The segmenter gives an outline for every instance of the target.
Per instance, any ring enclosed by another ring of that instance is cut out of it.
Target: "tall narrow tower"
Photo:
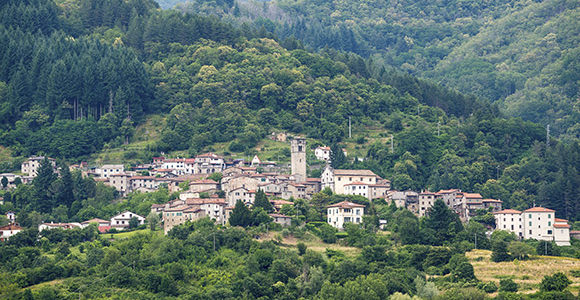
[[[291,142],[291,170],[297,182],[302,182],[306,180],[306,142],[305,138],[295,137]]]

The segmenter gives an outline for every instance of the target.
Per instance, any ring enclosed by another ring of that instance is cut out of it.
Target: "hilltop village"
[[[290,173],[283,173],[284,168],[271,161],[261,161],[257,155],[249,162],[239,159],[228,159],[213,153],[204,153],[192,158],[176,158],[156,157],[148,164],[137,165],[129,170],[122,164],[107,164],[89,169],[87,162],[71,166],[71,170],[80,169],[84,176],[116,189],[121,197],[134,192],[149,193],[164,187],[172,193],[179,193],[179,197],[166,203],[151,205],[151,212],[159,215],[166,235],[175,226],[207,217],[222,225],[227,225],[238,201],[251,208],[260,194],[265,196],[273,209],[268,215],[273,221],[284,227],[292,225],[292,216],[284,215],[284,207],[293,207],[295,199],[309,199],[324,190],[341,195],[359,196],[371,201],[384,201],[399,208],[403,207],[419,217],[428,216],[436,200],[441,200],[465,223],[482,211],[492,212],[495,218],[495,227],[489,226],[489,230],[508,230],[521,239],[532,239],[552,241],[561,246],[570,245],[570,226],[566,220],[555,218],[555,211],[547,208],[535,207],[522,211],[503,209],[501,199],[484,199],[480,194],[451,189],[436,191],[392,191],[390,181],[379,176],[370,170],[355,170],[335,169],[330,165],[331,153],[330,147],[318,147],[313,151],[317,159],[326,162],[320,178],[307,178],[306,152],[308,151],[305,138],[296,137],[290,140],[291,158]],[[82,228],[96,222],[101,233],[112,229],[121,230],[129,228],[132,218],[137,225],[144,224],[146,217],[125,210],[113,216],[109,220],[93,219],[78,223],[41,223],[38,231],[55,228]],[[341,231],[346,223],[362,224],[365,213],[365,204],[343,201],[326,206],[326,222]],[[40,156],[31,158],[21,164],[21,175],[11,174],[0,174],[8,179],[7,187],[33,180],[43,162],[49,162],[57,172],[55,159]],[[1,228],[2,238],[6,239],[20,230],[13,212],[7,213],[10,224]],[[390,220],[380,220],[381,224],[385,224]]]

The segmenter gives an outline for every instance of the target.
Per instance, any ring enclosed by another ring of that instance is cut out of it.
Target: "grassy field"
[[[141,229],[143,230],[138,230],[127,232],[121,232],[112,234],[110,233],[101,234],[102,239],[103,238],[107,238],[115,240],[120,240],[128,238],[138,234],[148,234],[153,232],[149,229]],[[163,235],[163,230],[157,230],[152,233],[159,236]]]
[[[515,281],[519,287],[519,291],[526,293],[536,292],[539,288],[539,284],[544,276],[559,272],[563,272],[573,282],[569,288],[572,293],[578,295],[580,288],[580,278],[572,276],[570,270],[580,270],[580,260],[578,259],[563,257],[541,256],[533,256],[530,260],[505,262],[495,263],[490,260],[491,255],[491,251],[485,250],[474,250],[465,254],[467,256],[474,268],[475,274],[478,279],[485,282],[493,281],[499,284],[499,279],[509,278]]]
[[[327,248],[330,249],[340,251],[347,257],[353,258],[359,255],[361,251],[361,249],[353,247],[344,246],[336,244],[328,244],[323,242],[317,237],[309,234],[303,239],[298,239],[292,236],[290,236],[283,238],[280,244],[281,247],[289,249],[296,249],[297,243],[302,242],[308,247],[306,248],[324,254]],[[270,240],[274,239],[280,232],[271,232],[268,234],[260,237],[260,241]]]

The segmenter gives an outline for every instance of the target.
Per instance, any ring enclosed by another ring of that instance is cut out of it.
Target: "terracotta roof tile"
[[[327,206],[327,208],[337,207],[344,208],[349,208],[362,207],[366,207],[363,205],[354,203],[346,201],[343,201],[341,202]]]
[[[349,176],[347,175],[358,176],[377,176],[375,173],[370,170],[351,170],[335,169],[334,171],[334,175]]]
[[[523,212],[556,212],[553,210],[542,207],[534,207],[529,209],[528,209]]]
[[[521,214],[522,212],[517,210],[509,209],[505,209],[497,212],[492,213],[494,214]]]

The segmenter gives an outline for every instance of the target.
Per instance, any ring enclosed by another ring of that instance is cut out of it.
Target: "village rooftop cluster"
[[[382,178],[370,170],[355,170],[333,169],[330,164],[331,151],[329,147],[319,147],[314,150],[315,157],[327,163],[319,178],[308,178],[306,163],[306,142],[304,138],[297,137],[290,140],[291,156],[291,174],[283,173],[285,169],[274,162],[262,162],[257,155],[248,163],[241,159],[230,160],[213,153],[200,154],[193,158],[175,158],[155,157],[150,164],[139,165],[127,171],[123,164],[109,164],[94,168],[88,168],[86,163],[71,166],[72,169],[81,169],[84,176],[92,176],[94,180],[115,188],[123,197],[132,192],[152,192],[164,186],[171,192],[179,192],[179,198],[164,204],[152,204],[151,211],[160,215],[165,233],[178,225],[205,217],[209,217],[219,224],[226,225],[235,205],[239,200],[251,208],[258,190],[264,191],[276,211],[269,214],[273,221],[284,226],[291,226],[291,217],[279,213],[283,205],[294,205],[291,199],[311,199],[313,195],[327,188],[337,194],[361,196],[371,201],[382,198],[388,203],[394,202],[397,207],[404,207],[421,218],[428,215],[436,200],[440,199],[466,223],[479,210],[493,211],[496,221],[496,230],[505,230],[515,233],[519,238],[552,241],[559,245],[570,245],[570,226],[566,220],[555,218],[555,211],[537,206],[524,211],[502,209],[502,201],[498,199],[484,199],[480,194],[464,192],[458,189],[441,190],[437,192],[423,191],[392,191],[390,181]],[[126,210],[108,220],[93,219],[80,223],[44,223],[39,226],[39,231],[55,228],[69,229],[86,227],[91,223],[97,223],[100,232],[105,232],[113,228],[120,230],[128,228],[130,219],[135,218],[143,225],[145,218]],[[362,224],[365,205],[344,201],[327,206],[327,223],[339,230],[343,229],[345,223]],[[8,179],[12,186],[17,177],[24,183],[29,183],[36,175],[44,157],[31,157],[22,164],[21,172],[26,175],[0,174]],[[22,229],[15,223],[15,215],[9,211],[10,225],[0,228],[0,238],[5,239]],[[207,178],[215,173],[222,173],[221,182]],[[49,159],[55,168],[55,159]]]

